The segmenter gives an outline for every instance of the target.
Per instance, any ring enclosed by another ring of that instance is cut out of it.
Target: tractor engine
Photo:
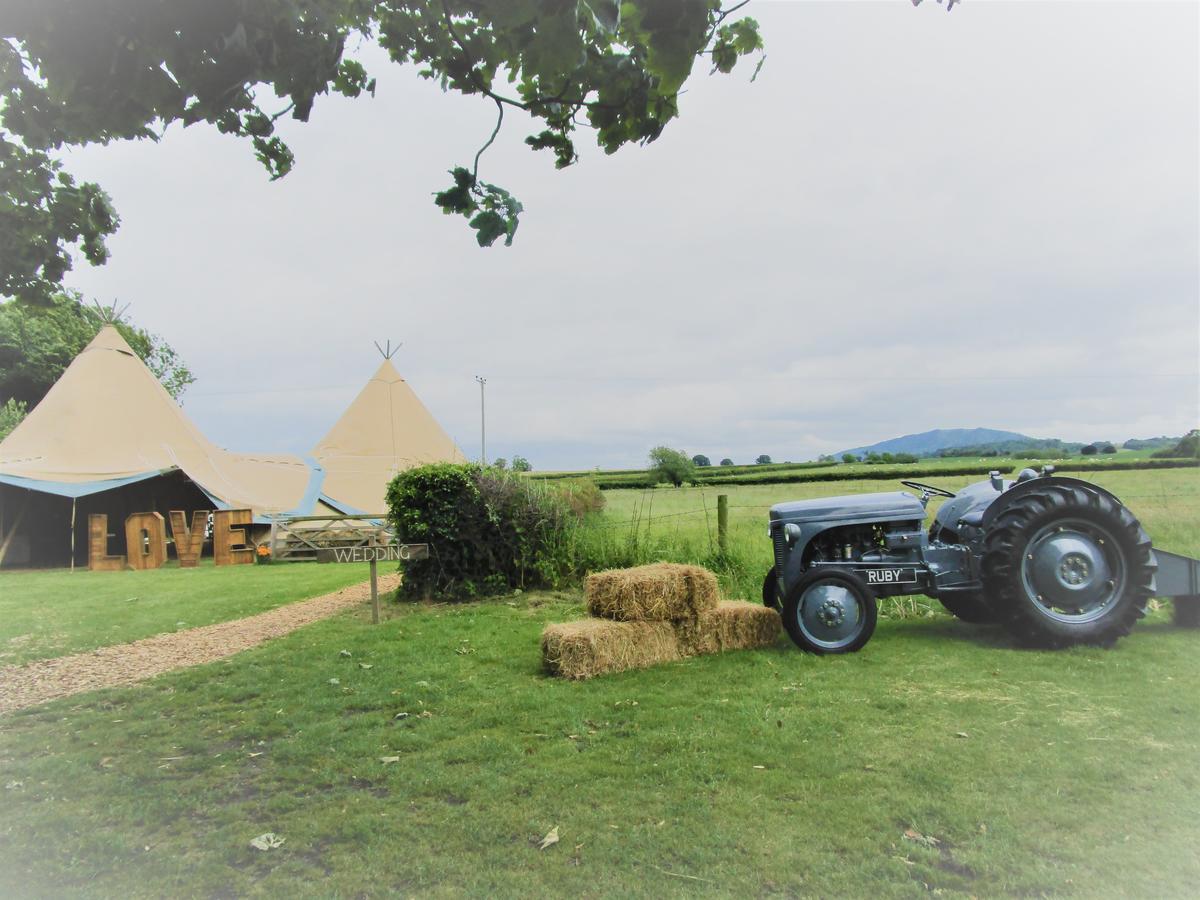
[[[826,566],[853,571],[880,596],[920,592],[935,593],[939,588],[974,581],[970,552],[959,543],[931,542],[924,528],[925,508],[920,500],[905,492],[845,496],[779,504],[771,508],[770,530],[775,552],[776,595],[782,598],[803,574]]]

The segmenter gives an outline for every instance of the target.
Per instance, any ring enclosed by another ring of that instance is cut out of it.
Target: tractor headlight
[[[800,526],[794,523],[790,523],[784,526],[785,537],[788,543],[795,543],[800,539],[802,532]]]

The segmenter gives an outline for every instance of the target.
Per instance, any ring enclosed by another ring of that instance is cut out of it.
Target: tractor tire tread
[[[1150,539],[1130,510],[1106,494],[1073,485],[1048,484],[1019,498],[997,516],[985,535],[982,568],[986,601],[996,621],[1006,626],[1019,641],[1035,646],[1057,648],[1080,644],[1109,646],[1130,633],[1137,621],[1144,617],[1154,581],[1155,566]],[[1128,575],[1124,595],[1107,615],[1085,626],[1055,623],[1039,613],[1021,585],[1022,558],[1032,532],[1058,515],[1068,515],[1098,523],[1110,531],[1120,545]]]

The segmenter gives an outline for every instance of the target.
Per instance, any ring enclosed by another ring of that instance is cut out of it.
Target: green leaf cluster
[[[389,516],[399,542],[430,544],[429,559],[406,563],[402,595],[413,598],[430,596],[459,599],[555,584],[571,569],[571,541],[576,520],[563,492],[500,469],[472,464],[440,463],[414,468],[398,474],[389,485],[387,496]]]
[[[511,244],[519,223],[519,215],[523,208],[521,204],[505,190],[495,185],[479,182],[472,173],[461,166],[449,171],[455,183],[449,188],[435,195],[435,201],[445,214],[457,214],[467,217],[471,228],[475,229],[477,242],[482,247],[490,246],[500,237],[504,236],[506,246]]]
[[[75,294],[61,294],[53,297],[47,306],[34,306],[16,301],[0,303],[0,400],[12,400],[35,406],[58,379],[70,363],[106,323],[105,314],[98,308],[83,304]],[[129,323],[118,321],[115,326],[129,345],[147,365],[171,396],[178,400],[195,378],[178,353],[161,337]]]
[[[677,97],[697,58],[711,54],[715,71],[729,72],[738,58],[762,49],[757,24],[750,18],[731,20],[716,0],[369,0],[106,0],[7,0],[0,12],[0,294],[46,304],[70,267],[70,252],[76,246],[93,265],[107,259],[104,241],[120,223],[105,193],[95,184],[76,185],[53,155],[64,147],[128,139],[157,140],[169,125],[208,123],[222,132],[246,139],[272,179],[285,176],[296,165],[293,153],[275,131],[280,117],[308,121],[318,95],[334,92],[351,98],[375,92],[375,80],[346,48],[377,41],[396,63],[415,65],[420,76],[437,81],[444,89],[485,97],[500,108],[521,109],[537,123],[526,143],[535,150],[550,150],[559,169],[576,162],[575,132],[590,128],[604,151],[654,140],[678,111]],[[465,183],[455,168],[455,185],[435,196],[442,211],[466,216],[480,246],[512,241],[521,205],[508,191],[477,179],[478,157]]]
[[[650,451],[648,473],[655,482],[666,482],[680,488],[685,482],[691,483],[696,481],[696,464],[682,451],[665,446],[657,446]]]
[[[27,412],[27,403],[9,397],[0,407],[0,442],[10,434],[24,418]]]

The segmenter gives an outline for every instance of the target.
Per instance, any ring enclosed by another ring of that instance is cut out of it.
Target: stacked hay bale
[[[768,646],[775,641],[781,624],[776,611],[759,605],[737,601],[720,601],[716,575],[700,566],[661,563],[633,568],[603,571],[588,576],[584,588],[590,620],[548,625],[542,635],[543,662],[550,673],[574,679],[644,667],[695,655]]]

